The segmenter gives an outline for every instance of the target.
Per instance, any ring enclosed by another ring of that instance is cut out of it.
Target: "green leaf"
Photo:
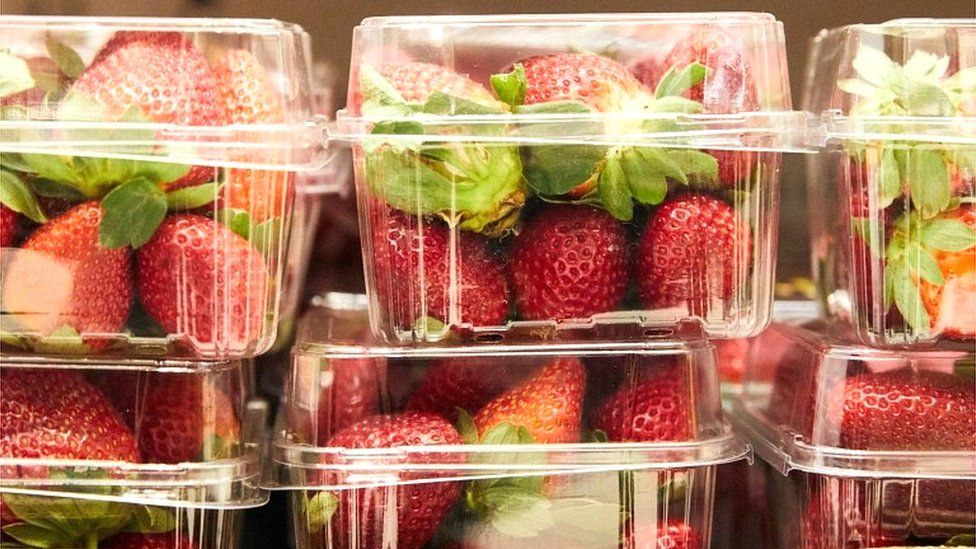
[[[464,410],[459,408],[458,413],[457,428],[464,444],[478,444],[478,430],[471,416]]]
[[[524,105],[520,105],[514,109],[514,113],[531,115],[538,114],[587,114],[593,112],[586,105],[578,101],[564,100]]]
[[[951,117],[956,115],[956,108],[952,100],[942,88],[932,83],[910,81],[904,94],[905,109],[912,116],[940,116]]]
[[[924,249],[918,241],[913,241],[908,244],[905,253],[905,258],[908,266],[913,273],[931,283],[939,286],[945,282],[940,268],[936,260],[929,252]]]
[[[131,520],[123,529],[123,531],[132,533],[155,534],[170,532],[176,528],[176,519],[173,512],[167,509],[161,507],[147,506],[135,506],[133,512]]]
[[[640,147],[636,149],[647,165],[644,171],[649,171],[659,173],[669,179],[683,184],[687,184],[688,180],[684,173],[674,160],[669,156],[668,152],[662,149],[651,147]]]
[[[602,204],[605,210],[615,218],[622,221],[630,221],[633,217],[633,203],[627,176],[621,163],[622,155],[618,153],[610,156],[607,160],[600,174],[597,189]]]
[[[857,53],[852,61],[852,66],[859,76],[871,84],[880,87],[886,87],[892,79],[893,74],[900,73],[901,69],[884,53],[874,48],[863,46],[859,48]]]
[[[584,442],[589,443],[605,443],[610,441],[605,431],[599,429],[595,429],[588,434],[589,435],[584,438]]]
[[[517,63],[511,72],[507,73],[491,75],[490,79],[490,83],[498,98],[505,103],[513,107],[519,106],[524,102],[527,86],[524,67],[521,63]]]
[[[30,188],[14,173],[6,170],[0,170],[0,203],[38,223],[45,223],[47,219]]]
[[[11,153],[0,153],[0,166],[14,171],[26,173],[33,173],[32,168],[23,160],[19,154]]]
[[[627,179],[629,190],[633,196],[639,203],[649,205],[656,205],[662,203],[667,193],[668,188],[666,179],[662,174],[655,172],[641,172],[635,165],[637,162],[632,155],[625,155],[624,159],[625,165],[625,169],[628,174]],[[638,154],[638,158],[644,158]]]
[[[950,547],[971,547],[976,546],[976,535],[970,534],[959,534],[954,536],[944,543],[943,546]]]
[[[671,96],[666,96],[655,100],[649,104],[647,108],[650,112],[661,113],[694,114],[702,113],[705,109],[701,103],[683,97]],[[661,124],[661,121],[654,120],[649,122],[652,128]]]
[[[139,248],[150,239],[164,218],[167,210],[166,196],[157,185],[145,178],[135,179],[117,187],[107,194],[102,201],[103,216],[99,228],[99,241],[102,246],[108,248],[119,248],[125,246]]]
[[[422,111],[427,114],[446,115],[486,115],[501,114],[505,112],[498,108],[441,92],[435,91],[428,95],[426,102],[424,103]]]
[[[235,233],[246,239],[250,239],[250,230],[251,226],[249,213],[245,210],[230,208],[225,208],[216,212],[215,216],[216,220]]]
[[[709,154],[699,151],[688,149],[671,149],[666,151],[668,157],[689,180],[694,180],[700,183],[711,184],[718,180],[718,163],[715,157]]]
[[[924,219],[931,219],[949,207],[952,192],[947,167],[939,151],[919,148],[909,150],[908,158],[909,180],[912,201]]]
[[[364,114],[370,114],[370,111],[383,107],[395,106],[400,107],[406,107],[406,101],[393,85],[388,81],[375,69],[367,64],[361,64],[359,72],[360,86],[363,99],[362,110]]]
[[[72,182],[76,179],[72,167],[73,165],[71,157],[67,157],[45,154],[23,153],[21,157],[25,164],[29,166],[31,172],[36,173],[39,177],[61,182]]]
[[[31,181],[31,186],[35,193],[41,196],[61,199],[72,202],[78,202],[86,200],[86,196],[75,187],[61,183],[49,179],[37,178]]]
[[[950,252],[961,252],[976,247],[976,229],[957,219],[936,219],[922,225],[919,234],[919,241],[928,248]]]
[[[69,535],[53,530],[26,523],[14,523],[3,527],[4,534],[13,538],[22,544],[28,547],[44,548],[71,547],[74,542],[74,538]]]
[[[61,72],[70,78],[76,78],[82,73],[85,68],[85,64],[79,55],[72,49],[63,43],[59,41],[52,35],[48,34],[45,40],[45,44],[50,57],[55,61]]]
[[[16,495],[7,493],[4,497],[4,502],[18,518],[28,524],[60,535],[62,541],[56,547],[79,547],[108,538],[120,532],[125,525],[129,523],[138,506],[95,499]],[[36,529],[29,533],[40,534]]]
[[[609,547],[616,546],[619,530],[614,526],[620,523],[621,515],[621,509],[619,505],[602,502],[587,498],[561,498],[551,501],[550,512],[554,520],[554,533],[558,533],[561,538],[568,539],[587,547]]]
[[[32,341],[31,348],[35,353],[50,354],[73,354],[80,355],[89,354],[91,351],[90,345],[86,344],[81,336],[74,327],[66,324],[57,328],[45,337]]]
[[[930,318],[922,302],[919,290],[909,271],[908,267],[900,263],[889,263],[887,269],[893,271],[891,282],[895,305],[907,323],[919,334],[927,334],[930,327]]]
[[[35,84],[26,61],[9,53],[0,51],[0,97],[6,97],[33,88]]]
[[[903,187],[902,178],[900,173],[899,164],[893,149],[889,148],[883,151],[878,177],[879,177],[879,208],[886,208],[892,204],[895,200],[901,196]]]
[[[494,529],[507,536],[518,538],[528,538],[537,536],[542,532],[551,528],[556,524],[551,512],[551,504],[545,497],[535,494],[528,494],[518,489],[512,488],[495,488],[483,494],[484,505],[491,510],[488,520]]]
[[[278,244],[281,240],[282,234],[282,219],[277,217],[268,219],[263,222],[253,226],[249,230],[251,244],[266,257],[274,251],[278,249]]]
[[[339,505],[338,499],[332,494],[328,492],[320,492],[305,501],[305,505],[308,528],[310,533],[315,534],[321,531],[328,524]]]
[[[166,198],[168,209],[172,211],[181,210],[188,210],[198,208],[214,202],[219,195],[221,186],[215,182],[208,183],[186,187],[166,193]]]
[[[706,65],[695,62],[688,65],[678,71],[676,66],[670,68],[664,75],[656,88],[655,97],[660,98],[668,96],[680,96],[690,89],[704,81],[707,71]]]

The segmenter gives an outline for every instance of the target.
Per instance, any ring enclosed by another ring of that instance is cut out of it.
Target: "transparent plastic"
[[[269,20],[39,17],[5,16],[0,20],[8,49],[0,58],[9,77],[0,91],[3,181],[0,329],[4,345],[47,354],[152,354],[175,358],[234,359],[265,352],[273,344],[297,174],[320,169],[329,161],[324,146],[325,122],[312,116],[309,83],[309,38],[300,27]]]
[[[526,324],[576,330],[625,321],[650,327],[697,319],[714,338],[754,335],[768,322],[776,241],[780,152],[805,150],[806,116],[791,110],[781,24],[768,14],[765,13],[557,15],[368,18],[355,30],[347,109],[338,114],[338,128],[329,141],[352,144],[373,329],[390,341],[437,341],[456,330],[501,333]]]
[[[4,479],[31,478],[52,460],[59,463],[69,460],[76,467],[85,468],[90,461],[122,470],[141,463],[179,465],[240,459],[253,452],[245,438],[249,416],[245,406],[249,385],[240,361],[210,363],[140,360],[117,361],[89,360],[66,361],[62,360],[4,356],[0,364],[0,404],[3,408],[4,421],[0,433],[0,464],[15,463],[16,470],[4,468]]]
[[[947,351],[902,351],[868,349],[850,341],[850,325],[815,323],[807,327],[775,323],[753,344],[741,399],[734,403],[732,416],[737,430],[770,467],[766,477],[771,507],[781,519],[776,528],[781,543],[797,547],[871,547],[885,545],[937,545],[959,535],[976,534],[976,384],[973,379],[972,354]]]
[[[804,109],[821,117],[818,129],[810,132],[811,142],[823,146],[823,153],[809,159],[808,181],[814,271],[825,307],[836,318],[851,322],[862,341],[873,346],[909,347],[914,346],[972,350],[976,329],[976,182],[976,20],[902,19],[875,25],[854,25],[822,32],[812,44],[805,88]]]

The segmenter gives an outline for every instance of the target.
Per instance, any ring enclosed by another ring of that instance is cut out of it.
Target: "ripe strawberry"
[[[547,208],[531,219],[515,240],[512,264],[516,304],[521,317],[529,320],[564,319],[587,319],[596,314],[615,310],[619,307],[627,288],[629,273],[629,258],[627,239],[623,226],[605,211],[583,206],[556,205]]]
[[[747,359],[750,347],[750,340],[745,338],[722,340],[717,340],[712,343],[716,348],[716,357],[718,364],[718,369],[719,377],[722,382],[733,383],[741,383],[745,372]]]
[[[757,88],[742,52],[738,40],[725,30],[714,26],[705,26],[696,29],[677,43],[665,59],[662,68],[683,67],[696,62],[705,65],[708,70],[705,80],[688,91],[687,96],[691,99],[702,103],[707,113],[725,114],[758,110]],[[748,151],[710,150],[706,151],[717,159],[719,167],[719,181],[726,186],[732,186],[750,175],[756,163],[756,153]]]
[[[739,279],[745,276],[749,269],[751,250],[749,226],[739,219],[729,205],[717,198],[700,194],[686,194],[667,201],[657,209],[645,228],[638,250],[638,287],[644,307],[659,308],[686,305],[693,315],[705,315],[718,304],[715,300],[727,300],[734,294]]]
[[[5,276],[3,295],[5,309],[16,313],[17,322],[24,328],[46,335],[63,326],[69,326],[83,336],[86,343],[97,351],[109,343],[97,335],[120,333],[125,323],[132,303],[132,278],[128,248],[106,249],[99,244],[99,226],[104,212],[98,202],[90,201],[78,205],[41,226],[24,243],[22,248],[36,254],[18,254]]]
[[[423,103],[433,91],[439,92],[489,106],[495,107],[500,105],[486,88],[463,75],[441,66],[422,62],[408,62],[399,64],[388,64],[380,66],[378,71],[400,94],[409,103]]]
[[[622,65],[604,56],[578,53],[558,53],[527,58],[519,62],[525,69],[526,89],[524,103],[528,105],[554,101],[579,101],[598,112],[615,112],[631,110],[646,101],[646,91],[638,80]]]
[[[1,204],[0,205],[0,247],[10,247],[14,245],[19,234],[20,228],[20,224],[19,215],[14,211]]]
[[[932,284],[923,278],[918,281],[923,304],[929,315],[933,331],[949,338],[966,339],[976,338],[976,239],[972,246],[961,251],[933,250],[932,254],[938,265],[944,280],[942,285]],[[968,205],[941,214],[937,220],[952,220],[959,221],[976,231],[976,208]]]
[[[428,366],[423,381],[410,396],[405,407],[405,410],[434,413],[456,422],[459,408],[469,413],[475,413],[501,392],[521,380],[530,365],[507,359],[501,360],[497,357],[460,357],[438,359]]]
[[[964,450],[976,447],[976,387],[969,378],[941,372],[919,371],[904,368],[878,373],[869,373],[852,377],[834,387],[827,396],[826,409],[825,438],[845,448],[860,450]]]
[[[91,98],[107,109],[111,115],[120,115],[131,107],[137,107],[154,122],[196,126],[219,126],[227,123],[216,79],[206,60],[186,38],[174,33],[162,32],[140,33],[130,32],[115,36],[96,57],[95,61],[76,80],[68,92]],[[198,167],[191,168],[190,173],[168,186],[173,189],[211,181],[214,177],[214,168]]]
[[[379,547],[381,541],[378,536],[384,508],[389,501],[388,490],[396,490],[397,512],[397,546],[402,549],[419,549],[429,541],[460,495],[461,485],[456,482],[432,482],[434,483],[401,484],[394,486],[339,491],[339,507],[332,519],[333,529],[332,541],[339,547]],[[463,443],[458,432],[447,420],[437,415],[414,412],[372,416],[348,427],[336,434],[328,443],[328,447],[351,448],[388,448],[402,446],[457,445]],[[403,473],[403,480],[410,480],[411,474]]]
[[[282,98],[275,88],[271,77],[253,54],[245,50],[228,50],[213,63],[213,69],[218,85],[222,104],[227,114],[228,122],[235,124],[266,124],[279,123],[285,121],[285,110]],[[226,206],[247,211],[255,222],[259,222],[279,216],[288,209],[294,194],[292,173],[283,171],[230,168],[226,172],[223,196]]]
[[[485,237],[458,230],[454,235],[442,224],[424,222],[390,209],[385,214],[373,214],[372,238],[373,270],[378,286],[376,290],[383,307],[391,314],[397,327],[411,329],[425,315],[449,324],[464,324],[476,326],[503,325],[508,313],[508,287],[502,264],[488,249]]]
[[[173,532],[158,534],[120,533],[107,540],[103,546],[106,549],[194,549],[197,547],[191,540],[184,536],[176,534]]]
[[[657,365],[646,364],[641,367],[638,377],[627,382],[604,402],[597,413],[594,427],[605,432],[609,441],[618,442],[690,441],[695,437],[692,404],[686,372],[680,364],[668,363]]]
[[[3,392],[0,401],[0,456],[7,458],[42,458],[140,461],[134,437],[106,397],[76,372],[63,370],[45,370],[26,368],[4,368],[0,373]]]
[[[384,381],[386,370],[385,360],[381,358],[344,358],[330,360],[331,384],[322,388],[319,397],[316,416],[307,418],[309,422],[315,421],[314,425],[309,425],[306,432],[315,434],[317,441],[325,442],[334,434],[348,426],[380,412],[380,396],[386,385]]]
[[[165,373],[154,375],[147,383],[143,402],[136,403],[136,412],[134,416],[135,431],[146,462],[167,463],[176,463],[232,457],[240,439],[240,427],[231,398],[202,375]]]
[[[266,301],[270,282],[267,268],[261,255],[248,241],[211,219],[191,214],[177,214],[166,218],[148,243],[138,250],[136,263],[137,287],[143,307],[167,332],[185,337],[195,350],[210,352],[236,352],[253,347],[261,336],[265,321]]]
[[[582,415],[582,406],[586,383],[586,371],[583,365],[576,357],[560,357],[551,361],[525,380],[504,392],[480,409],[473,419],[480,436],[502,423],[525,427],[537,443],[570,443],[579,441]]]

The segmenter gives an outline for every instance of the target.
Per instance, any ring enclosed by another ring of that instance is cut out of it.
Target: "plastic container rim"
[[[501,26],[530,24],[534,25],[549,24],[556,26],[584,26],[594,23],[600,23],[605,25],[628,26],[645,23],[659,22],[664,23],[695,22],[756,23],[780,23],[773,14],[767,12],[733,11],[713,11],[709,12],[656,12],[634,13],[619,12],[609,13],[577,13],[555,14],[537,13],[523,14],[471,15],[396,16],[377,16],[365,18],[356,28],[373,30],[392,27],[443,26]]]
[[[62,27],[74,31],[83,31],[102,28],[121,28],[138,31],[154,31],[177,30],[184,32],[236,33],[262,35],[276,34],[280,35],[293,34],[304,35],[308,33],[299,25],[274,19],[217,17],[210,18],[196,17],[101,16],[0,15],[0,24],[6,27],[36,28],[46,30]]]

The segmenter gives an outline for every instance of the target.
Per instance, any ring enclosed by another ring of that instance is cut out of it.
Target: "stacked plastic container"
[[[802,149],[807,117],[791,110],[781,23],[763,13],[371,18],[354,30],[349,95],[329,142],[352,150],[366,278],[366,296],[323,295],[301,324],[267,465],[268,487],[290,491],[294,544],[299,547],[709,547],[716,466],[748,455],[723,420],[714,349],[707,337],[747,337],[764,328],[771,308],[781,153]]]
[[[4,35],[0,161],[2,179],[0,241],[0,323],[3,351],[0,361],[0,534],[4,546],[221,548],[238,546],[241,509],[262,505],[268,496],[259,486],[262,408],[249,405],[251,386],[244,363],[272,347],[279,318],[298,174],[324,166],[323,123],[310,115],[308,37],[298,26],[261,20],[2,17]]]
[[[821,137],[825,150],[812,161],[809,184],[814,260],[825,315],[816,321],[776,323],[752,343],[741,398],[735,405],[735,421],[765,463],[767,509],[776,516],[768,545],[805,548],[956,545],[972,546],[976,529],[976,393],[974,341],[976,334],[976,216],[973,209],[976,162],[976,21],[899,20],[877,25],[857,25],[823,32],[814,43],[808,72],[806,109],[822,115]]]

